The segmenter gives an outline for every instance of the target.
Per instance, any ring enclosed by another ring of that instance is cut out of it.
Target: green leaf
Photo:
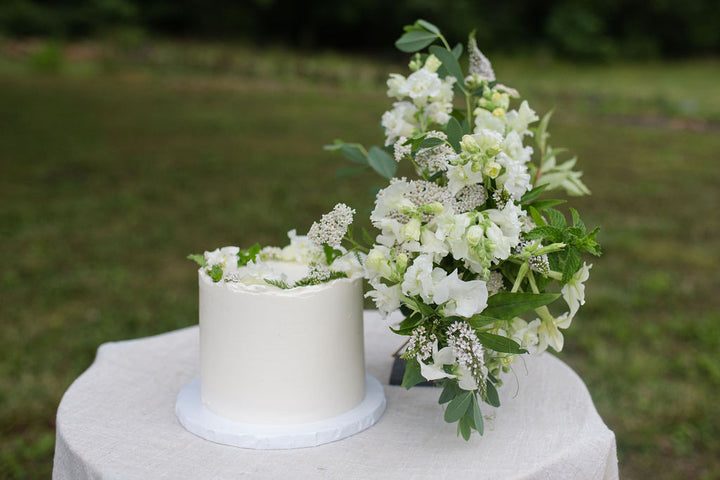
[[[366,156],[359,146],[355,144],[344,144],[340,146],[339,151],[349,160],[355,163],[366,165],[367,164],[367,160]]]
[[[452,52],[452,53],[458,61],[463,52],[463,46],[460,42],[453,47]]]
[[[416,360],[412,359],[407,359],[403,379],[401,385],[402,386],[409,390],[412,387],[418,384],[426,381],[426,379],[422,376],[419,364]]]
[[[519,293],[504,292],[500,292],[488,298],[488,306],[482,313],[482,315],[493,317],[505,320],[509,320],[526,312],[548,304],[560,297],[560,294],[538,294],[518,292]]]
[[[556,210],[551,208],[546,208],[545,212],[548,216],[550,223],[553,227],[562,228],[564,229],[567,226],[565,217],[562,213]]]
[[[461,150],[460,143],[464,134],[462,127],[459,121],[453,117],[451,117],[447,125],[446,133],[448,137],[448,141],[455,151],[456,153],[460,153]]]
[[[520,201],[521,204],[527,204],[538,198],[542,191],[546,189],[548,185],[546,184],[535,188],[528,192],[523,195]]]
[[[472,392],[468,391],[464,391],[455,397],[448,405],[445,411],[444,418],[446,422],[451,423],[458,421],[467,411],[471,401]]]
[[[418,51],[426,47],[432,43],[438,38],[437,34],[428,31],[412,30],[402,35],[395,43],[396,48],[406,53],[410,53]]]
[[[379,174],[388,179],[392,179],[397,169],[397,163],[392,156],[377,146],[372,146],[368,154],[368,161],[371,167],[376,170]]]
[[[368,171],[368,165],[344,165],[337,169],[335,177],[336,179],[340,179],[350,177],[354,177],[359,175]]]
[[[472,417],[464,416],[459,420],[457,429],[458,435],[464,437],[462,438],[467,441],[471,438],[472,429],[470,424]]]
[[[451,76],[455,77],[459,86],[464,90],[465,82],[463,73],[457,59],[452,52],[440,46],[435,45],[430,47],[429,51],[434,55],[442,62],[443,66]]]
[[[570,211],[572,216],[573,222],[573,226],[576,227],[580,228],[582,232],[582,235],[585,235],[586,229],[586,227],[584,223],[580,218],[579,214],[574,208],[570,208]]]
[[[480,411],[479,403],[476,396],[473,394],[472,403],[472,414],[473,422],[477,431],[482,435],[484,431],[484,424],[481,409]]]
[[[187,256],[187,259],[191,260],[197,263],[200,267],[204,267],[206,266],[206,262],[205,258],[203,254],[191,254]]]
[[[248,263],[255,260],[257,256],[260,252],[262,247],[259,243],[257,243],[246,249],[241,249],[238,253],[238,267],[244,266]]]
[[[571,246],[568,248],[566,260],[562,278],[561,283],[566,284],[578,270],[580,267],[580,254],[577,248]]]
[[[328,265],[332,264],[335,259],[342,255],[342,251],[336,249],[329,245],[325,244],[323,247],[323,251],[326,261]]]
[[[439,138],[433,137],[429,137],[424,139],[419,143],[418,148],[418,149],[431,148],[445,143],[445,140]]]
[[[213,281],[213,282],[217,283],[218,282],[222,279],[223,273],[223,272],[222,268],[218,265],[213,265],[213,266],[208,272],[208,274]]]
[[[477,332],[478,339],[482,345],[497,352],[516,354],[520,354],[527,353],[527,350],[523,349],[518,343],[513,340],[506,337],[485,332]]]
[[[560,243],[564,239],[564,235],[563,230],[557,227],[553,226],[543,225],[544,226],[539,226],[528,232],[524,234],[524,239],[529,240],[546,239],[553,243]]]
[[[487,325],[502,321],[503,320],[499,319],[485,315],[481,314],[477,314],[466,320],[468,324],[472,327],[476,329],[481,328]]]
[[[490,405],[494,407],[499,407],[500,405],[499,395],[497,390],[494,384],[488,379],[486,382],[486,396],[485,401]]]
[[[440,35],[440,31],[437,26],[433,24],[422,19],[418,19],[417,21],[416,19],[416,25],[420,25],[421,26],[426,30],[437,35]]]
[[[459,389],[454,379],[446,379],[444,387],[438,400],[438,404],[443,404],[449,402],[458,395]]]
[[[541,200],[537,201],[532,204],[538,211],[542,211],[547,209],[567,202],[564,200],[554,199],[552,200]]]
[[[544,226],[547,224],[546,223],[539,212],[535,207],[536,206],[528,206],[528,210],[534,222],[537,226]]]
[[[421,314],[426,317],[432,317],[436,314],[433,308],[424,303],[420,300],[416,298],[403,295],[400,295],[400,299],[415,311]]]
[[[399,329],[403,330],[408,329],[413,329],[423,323],[425,319],[420,313],[416,312],[411,315],[407,317],[398,325]]]
[[[291,287],[286,282],[282,280],[278,280],[264,279],[267,284],[274,286],[281,289],[290,289]]]

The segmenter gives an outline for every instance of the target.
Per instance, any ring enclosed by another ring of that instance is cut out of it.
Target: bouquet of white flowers
[[[368,293],[384,315],[400,309],[406,317],[391,330],[409,338],[402,355],[406,362],[403,385],[408,388],[428,380],[442,385],[439,403],[446,404],[445,421],[458,423],[458,433],[468,440],[473,429],[483,434],[482,402],[499,406],[498,388],[502,382],[501,372],[508,371],[515,358],[530,351],[541,353],[549,346],[560,352],[564,344],[561,330],[569,327],[584,299],[584,285],[592,265],[581,262],[581,254],[601,255],[595,239],[598,228],[588,231],[576,210],[570,209],[572,224],[556,207],[564,201],[540,198],[543,192],[563,188],[570,196],[590,193],[573,169],[576,159],[558,162],[560,150],[549,147],[547,130],[550,113],[541,120],[525,101],[514,107],[519,92],[497,82],[489,60],[480,52],[471,33],[468,45],[468,74],[461,69],[462,44],[451,48],[437,27],[421,19],[409,27],[395,45],[409,54],[429,47],[428,52],[413,55],[408,76],[390,74],[387,95],[397,101],[382,117],[386,146],[367,149],[360,145],[337,141],[328,149],[339,151],[355,164],[354,169],[373,169],[391,181],[378,195],[370,219],[379,232],[364,261],[365,274],[372,288]],[[414,179],[394,178],[398,162],[409,162],[418,176]],[[553,305],[554,314],[547,306],[561,298],[565,305]]]

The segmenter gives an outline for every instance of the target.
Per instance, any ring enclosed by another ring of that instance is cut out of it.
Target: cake
[[[200,376],[202,402],[211,411],[225,418],[244,423],[279,425],[308,423],[330,418],[351,410],[362,401],[365,393],[362,277],[338,278],[322,284],[283,289],[271,285],[247,284],[236,282],[216,282],[201,268],[199,272]],[[297,262],[267,261],[265,266],[293,282],[307,274],[307,266]]]
[[[364,362],[362,272],[360,257],[341,248],[327,250],[290,231],[290,244],[283,248],[255,246],[244,250],[234,247],[224,247],[195,258],[201,265],[199,272],[200,395],[203,406],[222,418],[246,424],[267,425],[294,425],[311,423],[335,417],[351,410],[364,400],[366,381]]]

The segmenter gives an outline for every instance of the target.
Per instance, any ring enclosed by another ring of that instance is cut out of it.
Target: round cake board
[[[175,412],[178,419],[185,429],[202,438],[217,443],[252,449],[287,449],[311,447],[343,439],[367,429],[379,420],[386,408],[386,401],[383,388],[379,381],[366,373],[365,395],[361,403],[349,411],[331,418],[309,423],[288,425],[269,425],[241,423],[217,415],[204,406],[201,400],[200,379],[196,378],[184,387],[177,396]]]

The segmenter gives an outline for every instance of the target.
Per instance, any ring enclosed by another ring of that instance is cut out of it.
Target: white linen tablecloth
[[[112,479],[300,479],[304,478],[361,479],[486,479],[609,480],[618,478],[615,437],[599,416],[581,379],[565,364],[551,355],[529,356],[515,364],[519,387],[511,374],[504,377],[505,385],[500,391],[501,407],[497,409],[482,405],[486,419],[484,436],[473,435],[469,443],[456,436],[456,426],[443,422],[443,408],[437,404],[440,389],[419,386],[408,391],[398,386],[387,386],[394,352],[404,340],[390,332],[376,311],[365,314],[366,370],[383,383],[388,404],[385,414],[375,426],[345,440],[311,448],[271,451],[250,450],[212,443],[191,434],[180,425],[174,414],[176,397],[181,388],[199,374],[198,327],[191,327],[152,337],[104,344],[99,348],[94,364],[69,387],[58,408],[53,480]]]

